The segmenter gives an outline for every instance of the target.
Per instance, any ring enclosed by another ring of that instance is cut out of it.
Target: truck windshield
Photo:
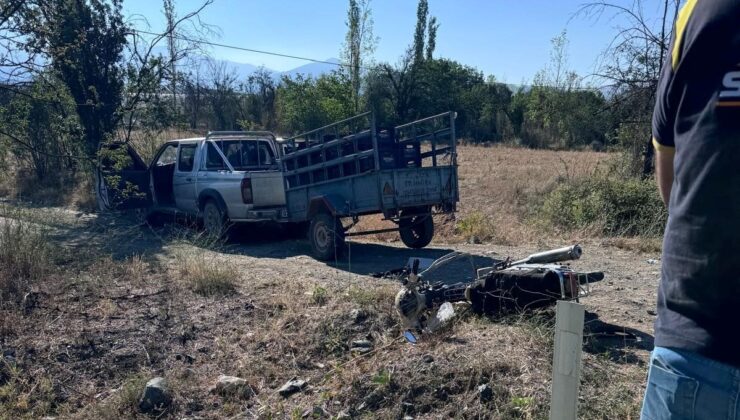
[[[259,140],[223,140],[214,142],[219,146],[231,165],[236,170],[261,169],[268,169],[276,165],[273,151],[268,142]]]

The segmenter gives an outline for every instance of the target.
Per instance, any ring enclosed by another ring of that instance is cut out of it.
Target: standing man
[[[641,418],[649,420],[670,419],[740,419],[740,0],[688,0],[678,16],[671,48],[660,78],[653,120],[653,141],[656,151],[656,175],[661,196],[668,207],[669,216],[663,244],[662,272],[657,301],[658,314],[655,326],[655,349],[652,354]]]

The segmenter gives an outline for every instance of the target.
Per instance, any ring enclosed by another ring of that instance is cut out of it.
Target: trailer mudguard
[[[312,219],[315,215],[321,212],[326,212],[335,217],[339,217],[346,216],[348,213],[347,202],[340,195],[328,194],[327,195],[323,195],[312,197],[310,201],[307,216],[308,220]]]

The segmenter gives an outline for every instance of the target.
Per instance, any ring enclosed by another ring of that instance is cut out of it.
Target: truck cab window
[[[196,144],[184,144],[180,146],[178,164],[178,171],[183,172],[192,172],[194,165],[194,160],[196,148]]]
[[[206,170],[225,170],[226,166],[213,143],[207,141],[206,166]]]
[[[252,141],[243,141],[242,144],[242,162],[244,167],[255,167],[259,166],[258,155],[257,151],[256,142]]]
[[[259,142],[259,166],[270,166],[274,164],[274,156],[272,150],[266,142]]]
[[[156,162],[156,166],[163,166],[175,163],[177,158],[177,145],[173,144],[168,144],[165,148],[160,154]]]
[[[229,140],[219,142],[221,149],[231,165],[236,170],[267,169],[274,164],[274,154],[268,142],[257,140]]]
[[[241,142],[235,141],[223,141],[222,144],[222,150],[232,166],[236,169],[242,166],[242,151]]]

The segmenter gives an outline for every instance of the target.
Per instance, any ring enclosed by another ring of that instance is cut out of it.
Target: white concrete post
[[[584,319],[584,305],[567,301],[558,301],[556,308],[556,320],[551,395],[550,420],[575,420],[577,416],[578,391],[580,378],[581,354],[583,337]]]

